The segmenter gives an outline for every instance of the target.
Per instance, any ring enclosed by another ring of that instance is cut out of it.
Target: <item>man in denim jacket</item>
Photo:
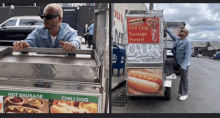
[[[19,41],[14,43],[14,51],[18,51],[24,48],[33,47],[55,48],[62,48],[67,51],[69,51],[82,48],[81,47],[80,45],[80,41],[78,37],[77,31],[71,28],[68,24],[64,23],[61,23],[63,18],[63,11],[61,7],[57,4],[50,4],[45,7],[42,17],[41,15],[41,17],[44,21],[44,26],[40,26],[30,33],[24,41]]]
[[[181,95],[179,99],[182,100],[184,100],[188,98],[188,71],[190,63],[191,57],[191,44],[187,38],[186,37],[188,36],[189,32],[187,29],[182,29],[179,33],[180,38],[179,38],[175,36],[167,29],[165,30],[174,41],[174,43],[172,51],[175,57],[176,58],[168,58],[165,64],[165,69],[168,76],[165,78],[170,79],[176,79],[176,75],[174,70],[173,67],[173,66],[178,64],[179,66],[181,80],[180,81],[179,87],[179,91],[178,91]]]

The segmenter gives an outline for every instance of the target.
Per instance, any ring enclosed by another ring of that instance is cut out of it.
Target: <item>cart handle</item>
[[[78,50],[70,51],[65,51],[64,49],[60,48],[40,48],[28,47],[30,48],[25,48],[19,51],[16,52],[32,52],[43,53],[47,53],[62,54],[85,54],[92,55],[94,54],[94,50],[85,50],[87,49],[80,50],[82,49]],[[13,48],[13,46],[9,46],[8,49],[14,51]]]

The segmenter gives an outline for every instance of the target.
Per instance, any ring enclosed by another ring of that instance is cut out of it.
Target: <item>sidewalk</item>
[[[84,40],[82,44],[81,42],[81,50],[92,50],[92,45],[90,48],[86,48],[88,47],[88,44],[84,44]],[[91,56],[90,55],[82,54],[77,54],[76,57],[86,57],[90,58]]]
[[[88,44],[86,44],[82,43],[81,45],[81,49],[90,50],[92,50],[92,45],[90,48],[86,48],[88,47]]]
[[[111,85],[111,90],[113,91],[118,88],[124,85],[126,81],[125,80],[125,75],[123,75],[123,69],[120,70],[120,75],[121,76],[117,77],[118,71],[117,69],[114,69],[114,74],[112,74]]]
[[[85,43],[85,39],[83,37],[81,40],[80,38],[81,45],[81,49],[86,49],[87,50],[91,49],[92,51],[92,45],[90,48],[86,48],[88,47],[88,42],[86,45]]]

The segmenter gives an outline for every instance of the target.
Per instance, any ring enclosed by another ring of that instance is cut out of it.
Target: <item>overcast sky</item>
[[[184,22],[186,23],[186,27],[189,31],[188,39],[191,40],[205,40],[216,41],[220,41],[220,5],[219,3],[215,4],[211,3],[209,4],[195,3],[176,3],[170,4],[172,3],[167,4],[163,3],[154,3],[154,10],[164,10],[164,18],[165,22]],[[149,3],[145,4],[149,10]]]

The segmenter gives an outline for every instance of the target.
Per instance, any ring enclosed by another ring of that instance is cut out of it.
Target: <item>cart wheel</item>
[[[137,100],[138,98],[139,97],[132,96],[128,97],[132,100]]]
[[[170,100],[171,96],[171,87],[166,87],[165,94],[165,100]]]
[[[28,54],[28,52],[20,52],[23,54]]]

